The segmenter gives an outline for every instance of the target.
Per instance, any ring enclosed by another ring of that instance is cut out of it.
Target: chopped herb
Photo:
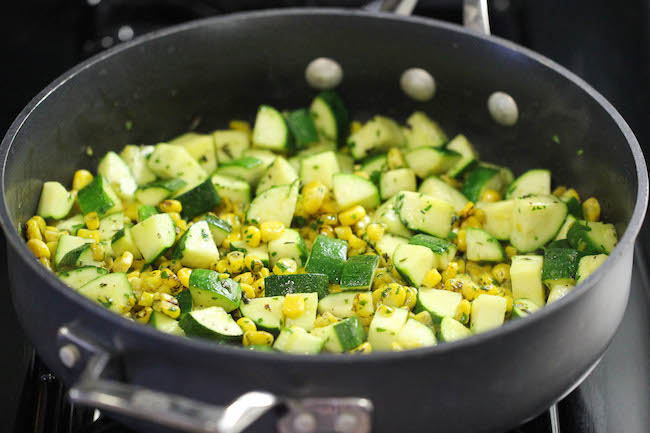
[[[384,332],[387,330],[384,328],[377,327],[376,330],[378,332]]]

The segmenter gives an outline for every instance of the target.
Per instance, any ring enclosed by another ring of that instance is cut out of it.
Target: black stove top
[[[5,129],[28,100],[49,82],[72,65],[101,50],[151,30],[191,19],[244,9],[289,6],[342,6],[357,7],[368,2],[361,0],[286,0],[270,2],[254,0],[24,0],[1,16],[7,36],[0,38],[15,66],[2,68],[3,82],[15,83],[3,95],[0,112],[0,129]],[[647,121],[647,108],[650,102],[648,79],[650,65],[648,0],[628,0],[623,7],[606,0],[546,0],[542,3],[519,0],[491,0],[490,15],[493,33],[537,50],[559,62],[587,80],[616,106],[630,124],[642,144],[650,142],[650,125]],[[650,264],[641,248],[637,248],[630,301],[620,329],[600,363],[581,385],[554,408],[512,431],[518,433],[650,433],[650,290],[647,270]],[[5,421],[1,431],[47,433],[126,433],[128,429],[93,410],[70,406],[61,384],[38,358],[19,327],[9,298],[4,244],[0,243],[0,324],[5,331],[4,352],[0,359],[0,411]],[[421,0],[414,14],[460,22],[461,0]],[[643,247],[650,238],[647,223],[638,243]]]

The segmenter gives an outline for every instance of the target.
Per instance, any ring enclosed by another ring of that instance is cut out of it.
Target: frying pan
[[[35,97],[12,124],[0,147],[1,222],[7,238],[11,294],[20,321],[45,363],[69,386],[72,401],[95,406],[146,432],[171,428],[200,432],[238,432],[250,424],[250,430],[306,433],[314,431],[365,432],[483,432],[505,430],[535,416],[572,390],[594,367],[609,344],[624,313],[628,297],[634,242],[642,223],[648,200],[648,177],[643,155],[634,135],[615,109],[581,79],[544,57],[496,37],[433,20],[351,10],[291,9],[238,14],[202,20],[153,33],[98,55],[67,72]],[[374,353],[367,356],[295,356],[246,351],[236,347],[170,336],[120,318],[67,288],[35,260],[21,238],[19,228],[34,212],[43,180],[70,180],[76,168],[96,166],[98,156],[129,143],[156,143],[194,127],[206,131],[224,126],[230,118],[250,118],[260,102],[284,108],[303,106],[315,95],[303,78],[304,67],[319,55],[334,58],[343,66],[345,77],[339,90],[356,119],[364,120],[379,112],[403,120],[412,110],[425,110],[452,134],[463,132],[477,145],[484,159],[514,168],[517,173],[537,166],[551,169],[556,183],[574,186],[584,196],[598,196],[605,219],[615,224],[621,241],[601,268],[564,298],[525,319],[509,322],[500,328],[459,342],[399,353]],[[430,71],[436,78],[438,92],[430,102],[414,102],[403,95],[397,82],[403,70],[416,66]],[[514,127],[499,126],[486,110],[486,98],[497,89],[511,94],[519,106],[519,120]]]

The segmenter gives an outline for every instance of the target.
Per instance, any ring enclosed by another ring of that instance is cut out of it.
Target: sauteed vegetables
[[[75,172],[71,191],[57,181],[44,183],[37,213],[25,225],[26,244],[40,262],[73,289],[117,314],[167,333],[241,345],[253,349],[308,354],[323,352],[353,353],[412,349],[465,338],[526,316],[564,296],[602,264],[617,242],[615,226],[600,221],[600,205],[595,197],[582,201],[576,189],[559,186],[552,190],[549,170],[532,169],[515,178],[511,169],[480,160],[476,146],[461,134],[449,139],[443,129],[424,112],[414,112],[402,126],[393,119],[378,115],[363,123],[351,121],[340,95],[328,90],[317,95],[309,108],[283,112],[266,105],[259,106],[252,130],[247,122],[232,120],[228,129],[202,134],[191,132],[157,145],[126,145],[119,154],[111,151],[101,158],[95,175],[84,169]]]

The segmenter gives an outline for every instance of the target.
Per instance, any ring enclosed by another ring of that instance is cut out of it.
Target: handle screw
[[[80,352],[76,345],[72,344],[67,344],[59,349],[59,357],[62,363],[68,368],[72,368],[79,360],[81,356]]]

